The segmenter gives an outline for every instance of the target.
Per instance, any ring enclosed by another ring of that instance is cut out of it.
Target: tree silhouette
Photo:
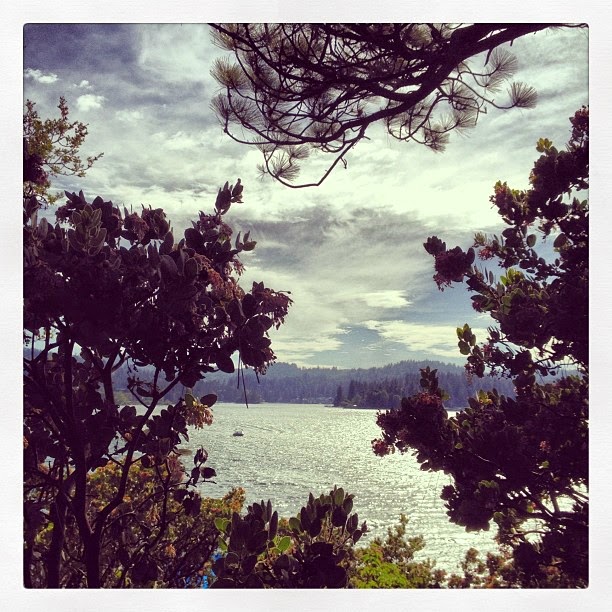
[[[241,180],[219,189],[212,213],[202,213],[177,243],[163,209],[145,208],[131,213],[98,196],[89,203],[83,193],[66,193],[67,202],[56,210],[56,224],[37,216],[41,203],[24,181],[23,215],[24,277],[24,342],[31,349],[24,353],[24,557],[26,586],[64,587],[66,582],[96,588],[115,578],[102,547],[130,528],[125,494],[136,470],[152,467],[156,494],[161,493],[163,510],[151,521],[131,548],[123,549],[123,575],[129,571],[132,583],[149,584],[157,575],[149,553],[162,539],[172,519],[170,500],[179,503],[188,515],[197,516],[201,501],[194,485],[215,476],[214,470],[205,466],[207,454],[202,448],[195,454],[190,476],[185,475],[177,446],[188,437],[188,426],[201,427],[211,422],[214,393],[198,399],[184,392],[179,400],[159,411],[161,401],[178,385],[189,388],[212,371],[234,372],[234,353],[240,363],[262,373],[275,358],[267,330],[284,322],[291,299],[256,282],[246,291],[237,282],[243,268],[238,254],[256,247],[248,235],[235,237],[223,218],[232,205],[243,201]],[[89,474],[111,463],[118,469],[116,484],[102,502],[90,496]],[[29,138],[24,139],[24,179],[45,185],[44,156],[29,153]],[[115,399],[112,373],[124,364],[129,367],[128,388],[135,402],[121,407]],[[66,549],[68,524],[78,536],[78,545]],[[47,551],[41,556],[39,545],[44,533],[50,534]],[[63,572],[69,556],[72,576]]]
[[[454,481],[442,491],[450,520],[471,530],[488,529],[492,520],[498,525],[498,541],[512,548],[516,581],[523,587],[585,587],[588,583],[588,439],[589,379],[588,294],[589,202],[575,196],[588,188],[589,166],[588,108],[581,108],[571,119],[573,133],[565,151],[558,151],[548,139],[541,139],[536,146],[541,155],[534,165],[528,191],[515,190],[498,181],[492,200],[507,227],[500,236],[476,235],[473,247],[464,252],[459,246],[449,250],[438,237],[430,237],[424,247],[435,258],[435,281],[441,288],[464,280],[473,293],[472,301],[475,311],[489,314],[495,322],[481,345],[467,324],[457,329],[459,351],[467,357],[467,373],[481,377],[490,370],[514,381],[516,398],[482,390],[469,400],[469,408],[448,419],[435,371],[422,370],[421,392],[403,400],[400,409],[378,415],[383,437],[373,441],[374,451],[381,456],[393,450],[414,450],[423,470],[444,470]],[[537,244],[553,237],[554,256],[546,258],[536,251]],[[498,278],[492,271],[475,264],[476,254],[483,263],[495,259],[502,270]]]
[[[537,95],[532,87],[509,80],[518,67],[517,60],[503,45],[525,35],[549,28],[553,24],[212,24],[215,44],[232,52],[235,61],[226,58],[216,61],[212,74],[225,90],[213,100],[213,107],[226,133],[239,142],[257,146],[264,155],[260,170],[289,187],[318,186],[340,162],[346,167],[346,153],[367,135],[370,125],[380,122],[394,139],[419,142],[435,151],[443,150],[453,129],[459,131],[474,127],[488,106],[504,109],[515,107],[529,108],[535,106]],[[302,162],[314,149],[330,154],[333,159],[319,180],[296,183]],[[508,88],[505,97],[499,93],[504,85]]]

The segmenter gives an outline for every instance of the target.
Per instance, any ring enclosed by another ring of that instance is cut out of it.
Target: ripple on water
[[[204,495],[220,497],[232,486],[242,486],[246,491],[247,504],[270,498],[281,516],[295,515],[306,501],[310,492],[317,496],[337,485],[354,494],[354,509],[362,520],[366,520],[371,531],[361,540],[366,543],[375,536],[385,537],[388,528],[398,523],[399,515],[404,512],[409,518],[408,530],[410,535],[425,535],[426,548],[418,554],[418,559],[435,558],[437,567],[455,571],[470,545],[483,551],[495,549],[492,533],[466,533],[464,529],[450,523],[439,495],[442,487],[451,480],[442,473],[421,471],[413,456],[396,454],[380,458],[372,454],[370,442],[381,434],[375,422],[375,411],[337,409],[316,405],[260,404],[247,409],[241,405],[221,404],[214,407],[214,424],[203,430],[191,430],[189,446],[192,450],[201,445],[209,451],[208,465],[215,468],[217,485],[205,484],[201,490]],[[238,428],[245,432],[243,437],[231,436]]]

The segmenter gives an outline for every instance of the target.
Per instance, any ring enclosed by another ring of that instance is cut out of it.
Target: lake
[[[397,524],[401,512],[409,516],[408,535],[425,535],[426,546],[417,559],[434,558],[437,567],[455,571],[470,545],[482,551],[495,550],[491,532],[469,533],[448,521],[443,502],[439,497],[442,487],[451,481],[443,472],[421,472],[415,459],[409,454],[378,457],[371,450],[371,440],[380,436],[375,410],[344,409],[311,404],[254,404],[247,409],[244,405],[219,403],[214,406],[214,423],[202,430],[191,429],[189,442],[185,446],[194,450],[201,445],[209,452],[208,465],[217,471],[216,484],[204,483],[201,494],[212,497],[220,497],[233,486],[242,486],[246,492],[246,503],[270,499],[281,517],[294,516],[306,502],[310,491],[316,497],[321,493],[326,493],[336,485],[355,495],[353,511],[359,514],[360,522],[366,519],[370,532],[361,540],[366,542],[376,535],[385,537],[387,528]],[[237,429],[245,432],[242,437],[232,435]]]

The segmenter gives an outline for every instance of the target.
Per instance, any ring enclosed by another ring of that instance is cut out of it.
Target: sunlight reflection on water
[[[315,496],[328,491],[336,485],[355,495],[354,508],[361,520],[366,520],[371,531],[362,539],[366,542],[375,535],[384,537],[388,528],[396,524],[402,511],[409,517],[409,535],[425,535],[426,547],[419,555],[419,559],[430,558],[436,561],[436,566],[450,570],[456,570],[467,549],[472,546],[482,551],[495,550],[491,533],[466,533],[464,529],[450,523],[439,495],[442,487],[450,482],[449,477],[440,472],[422,472],[413,456],[396,454],[380,458],[373,454],[370,444],[372,439],[379,437],[380,431],[375,422],[376,411],[344,409],[314,405],[257,404],[249,407],[236,404],[217,404],[214,408],[214,423],[203,430],[191,430],[188,448],[205,447],[209,453],[208,465],[217,471],[216,484],[205,484],[201,494],[218,498],[233,486],[242,486],[246,491],[247,503],[270,499],[281,516],[289,517],[296,514],[312,492]],[[242,437],[232,435],[237,429],[245,432]]]

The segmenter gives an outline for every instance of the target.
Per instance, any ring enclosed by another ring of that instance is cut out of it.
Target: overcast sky
[[[84,180],[57,182],[57,187],[83,191],[90,200],[98,194],[118,204],[140,208],[140,203],[165,208],[177,236],[201,210],[211,210],[218,186],[240,177],[245,186],[244,203],[233,208],[228,220],[235,230],[249,231],[258,244],[254,252],[245,254],[244,286],[257,279],[278,290],[291,290],[294,303],[285,325],[273,335],[273,347],[279,360],[308,366],[371,367],[407,359],[434,359],[462,364],[454,328],[467,322],[482,333],[491,322],[471,310],[469,294],[459,287],[440,292],[433,281],[433,261],[421,245],[430,234],[439,236],[451,246],[469,247],[475,231],[500,232],[502,228],[488,200],[497,179],[523,189],[536,156],[535,143],[541,137],[548,137],[560,148],[569,140],[569,117],[588,100],[588,32],[583,30],[545,31],[516,40],[511,48],[520,63],[515,78],[537,88],[539,99],[535,110],[490,111],[467,136],[452,135],[447,151],[436,154],[417,145],[392,141],[381,129],[371,130],[371,140],[359,144],[348,158],[348,169],[338,169],[318,188],[291,190],[269,179],[262,182],[257,176],[258,152],[225,137],[208,104],[219,88],[210,76],[212,61],[224,53],[212,45],[206,25],[36,25],[24,28],[24,96],[35,102],[42,117],[56,116],[59,96],[66,96],[73,118],[90,124],[84,154],[105,153]]]

